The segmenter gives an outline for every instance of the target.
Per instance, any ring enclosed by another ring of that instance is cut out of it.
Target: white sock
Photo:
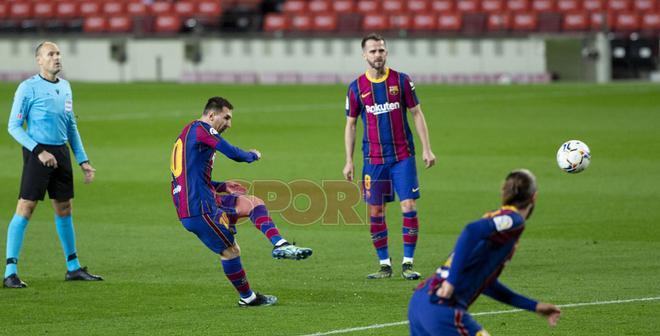
[[[279,240],[275,245],[275,247],[279,247],[288,242],[286,241],[288,240],[286,240],[282,238],[282,239]]]
[[[253,291],[251,295],[251,296],[247,298],[241,298],[242,301],[246,303],[249,303],[255,300],[256,299],[256,295]]]
[[[379,264],[382,265],[386,265],[391,266],[391,259],[387,258],[389,259],[384,259],[379,261]]]
[[[403,259],[402,263],[413,263],[413,258],[407,257],[403,257]]]

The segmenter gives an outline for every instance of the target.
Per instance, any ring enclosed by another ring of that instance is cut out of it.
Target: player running
[[[394,201],[394,191],[398,195],[403,216],[402,230],[404,255],[402,263],[402,275],[404,279],[411,280],[419,279],[420,273],[413,271],[413,259],[418,236],[418,223],[416,201],[420,196],[415,161],[415,152],[412,134],[407,119],[407,110],[411,113],[422,144],[423,159],[427,169],[435,164],[436,159],[431,149],[427,126],[415,90],[414,84],[407,75],[386,67],[387,51],[385,40],[380,35],[371,34],[363,38],[361,45],[364,57],[369,66],[367,71],[350,84],[346,99],[346,111],[345,142],[346,162],[343,172],[344,177],[351,182],[354,177],[353,153],[355,145],[357,117],[361,117],[364,124],[363,149],[364,162],[363,171],[363,193],[369,209],[371,238],[379,259],[380,270],[366,277],[370,279],[390,278],[392,274],[391,261],[388,250],[388,233],[385,217],[385,203]]]
[[[241,263],[239,246],[235,240],[234,233],[230,231],[228,214],[217,207],[215,197],[215,190],[222,189],[223,183],[212,181],[211,176],[216,150],[235,161],[250,163],[260,159],[261,153],[256,150],[245,151],[232,145],[220,136],[222,132],[231,127],[233,107],[225,98],[213,97],[208,100],[201,117],[185,126],[175,142],[171,159],[172,187],[172,196],[180,221],[187,230],[195,234],[207,247],[220,256],[224,272],[241,296],[238,303],[240,307],[255,306],[267,306],[278,302],[275,296],[256,293],[252,291]],[[284,257],[292,258],[299,254],[296,247],[283,241],[279,247],[295,251],[289,254],[284,253]],[[224,184],[225,189],[229,184]]]
[[[514,292],[501,283],[498,278],[506,262],[510,260],[518,244],[519,239],[525,227],[524,223],[532,214],[536,199],[536,179],[530,171],[522,169],[509,173],[502,188],[502,206],[499,210],[487,213],[483,218],[467,225],[457,240],[455,248],[444,265],[437,270],[436,274],[420,284],[411,299],[408,313],[410,332],[413,336],[446,335],[476,335],[487,336],[488,334],[467,312],[468,307],[483,293],[499,301],[518,308],[534,312],[546,318],[551,326],[556,325],[561,313],[558,307],[548,303],[538,302]]]

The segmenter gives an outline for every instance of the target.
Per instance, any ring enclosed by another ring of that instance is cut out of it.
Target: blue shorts
[[[228,194],[216,194],[215,197],[216,206],[223,212],[227,215],[228,221],[230,225],[236,224],[239,218],[237,212],[236,207],[236,203],[240,195]],[[235,235],[235,228],[231,228]]]
[[[416,166],[414,157],[410,157],[398,162],[382,164],[374,164],[364,163],[362,184],[363,196],[366,202],[371,205],[381,205],[385,203],[394,201],[394,191],[398,195],[399,200],[416,199],[420,197]]]
[[[207,214],[181,219],[181,222],[186,229],[196,235],[209,249],[218,254],[222,253],[226,249],[234,245],[235,241],[234,235],[229,229],[229,221],[226,214],[222,210],[218,210],[213,214]]]
[[[415,291],[410,301],[408,313],[410,336],[432,336],[436,335],[445,336],[487,336],[489,335],[465,310],[431,302],[426,287]]]

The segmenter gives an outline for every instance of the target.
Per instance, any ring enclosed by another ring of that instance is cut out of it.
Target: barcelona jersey
[[[361,117],[364,125],[363,148],[363,154],[366,162],[372,164],[381,164],[398,162],[414,155],[414,148],[413,137],[407,119],[407,109],[417,106],[419,102],[415,92],[414,84],[407,75],[386,67],[386,74],[380,79],[372,79],[366,72],[350,84],[346,99],[346,116],[356,118]]]
[[[171,158],[171,170],[172,176],[171,191],[175,207],[180,219],[207,214],[214,214],[217,209],[214,196],[214,188],[211,178],[216,150],[233,160],[239,162],[252,162],[258,159],[256,153],[244,151],[230,144],[220,136],[218,132],[205,122],[197,120],[185,126],[175,142]]]

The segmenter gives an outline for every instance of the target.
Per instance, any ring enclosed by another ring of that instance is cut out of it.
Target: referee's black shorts
[[[74,195],[73,188],[73,176],[69,149],[67,145],[51,146],[53,145],[41,145],[45,150],[54,155],[57,161],[57,168],[47,167],[38,159],[38,155],[30,151],[23,147],[23,163],[24,161],[19,197],[23,199],[32,201],[43,200],[47,189],[50,198],[60,201],[66,201],[72,199]]]

